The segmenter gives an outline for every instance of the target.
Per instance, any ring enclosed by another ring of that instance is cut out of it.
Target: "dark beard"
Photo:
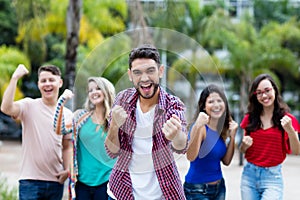
[[[151,99],[156,93],[159,87],[159,84],[155,83],[153,83],[154,87],[154,90],[151,96],[143,96],[137,87],[136,89],[137,91],[142,98],[147,99]]]

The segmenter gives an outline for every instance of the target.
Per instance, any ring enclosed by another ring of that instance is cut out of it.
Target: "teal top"
[[[103,129],[102,125],[97,132],[96,129],[98,125],[93,123],[91,117],[89,117],[84,125],[80,129],[78,137],[77,146],[77,152],[78,174],[78,180],[83,183],[89,186],[97,186],[108,181],[109,179],[110,173],[116,160],[117,159],[111,159],[106,153],[105,146],[104,144],[107,133]]]

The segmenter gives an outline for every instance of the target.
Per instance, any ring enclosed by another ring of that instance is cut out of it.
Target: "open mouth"
[[[213,113],[218,114],[222,112],[222,110],[220,109],[216,110],[212,110]]]
[[[92,99],[98,99],[99,97],[99,95],[96,95],[92,96]]]
[[[48,93],[52,92],[54,90],[52,89],[44,89],[45,92]]]
[[[151,89],[153,84],[152,83],[150,84],[144,85],[140,85],[140,88],[145,92],[149,92]]]

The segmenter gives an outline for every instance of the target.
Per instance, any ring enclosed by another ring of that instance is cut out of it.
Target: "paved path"
[[[284,179],[284,200],[300,200],[300,156],[289,155],[283,164],[282,171]],[[243,168],[242,166],[239,166],[239,153],[240,152],[236,151],[234,157],[230,166],[222,166],[227,192],[226,193],[226,200],[241,200],[240,191],[240,180]],[[185,156],[178,156],[177,161],[178,166],[180,173],[182,181],[189,167],[189,164]]]
[[[9,185],[17,187],[18,183],[18,171],[20,166],[21,148],[21,143],[12,141],[1,141],[3,142],[0,148],[0,178],[6,178]],[[289,155],[283,165],[283,173],[285,184],[284,196],[284,200],[295,200],[300,199],[300,156]],[[238,152],[236,152],[233,160],[230,166],[226,167],[223,167],[224,178],[225,178],[227,189],[227,196],[226,200],[240,200],[240,191],[239,187],[242,168],[243,167],[239,166]],[[184,177],[188,169],[189,164],[185,156],[186,155],[177,155],[176,153],[175,157],[182,180],[184,180]],[[67,199],[65,194],[65,199]]]

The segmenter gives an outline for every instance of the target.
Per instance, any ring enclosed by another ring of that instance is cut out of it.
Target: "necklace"
[[[100,128],[103,124],[103,121],[99,120],[97,116],[96,112],[94,112],[93,115],[96,122],[96,132],[98,132]]]

